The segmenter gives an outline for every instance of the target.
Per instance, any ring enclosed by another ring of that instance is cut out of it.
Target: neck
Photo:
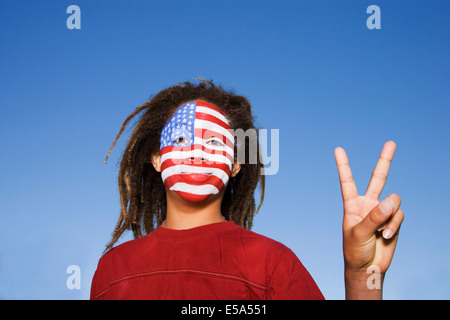
[[[226,219],[222,216],[221,209],[221,204],[223,196],[223,193],[219,194],[199,203],[194,203],[186,201],[179,195],[176,192],[166,189],[167,209],[166,219],[163,223],[162,226],[166,228],[180,230],[193,228],[213,223],[222,222]]]

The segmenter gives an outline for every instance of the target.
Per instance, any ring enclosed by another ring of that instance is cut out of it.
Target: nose
[[[188,159],[192,162],[190,163],[197,164],[202,164],[206,159],[202,157],[191,157]]]
[[[190,155],[187,158],[188,161],[193,164],[201,164],[206,160],[203,154],[203,152],[200,145],[200,148],[193,147],[195,148],[191,149]]]

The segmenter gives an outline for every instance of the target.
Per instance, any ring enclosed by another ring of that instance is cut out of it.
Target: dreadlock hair
[[[129,139],[120,164],[118,179],[121,206],[120,215],[110,241],[106,247],[105,252],[109,251],[125,231],[131,229],[136,239],[152,231],[166,219],[166,192],[160,173],[155,170],[151,162],[152,156],[160,153],[160,135],[163,128],[175,112],[178,107],[187,102],[201,99],[210,103],[221,109],[229,120],[231,129],[255,129],[250,103],[245,97],[225,90],[211,81],[198,78],[200,82],[196,84],[185,82],[174,85],[161,91],[144,104],[140,106],[126,118],[105,159],[105,165],[111,151],[130,120],[144,111]],[[229,180],[222,199],[221,210],[225,219],[247,229],[251,229],[254,215],[258,212],[263,202],[265,181],[263,171],[263,165],[261,161],[259,143],[257,147],[257,160],[255,164],[248,163],[249,153],[249,142],[246,138],[245,145],[241,146],[245,148],[245,163],[241,163],[241,168],[238,174]],[[254,195],[258,182],[260,186],[260,201],[256,209]],[[235,161],[237,152],[237,145],[235,140]]]

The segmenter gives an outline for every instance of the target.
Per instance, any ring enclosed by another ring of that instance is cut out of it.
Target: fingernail
[[[388,240],[389,239],[393,236],[393,233],[391,229],[389,228],[388,228],[384,230],[382,235],[383,235],[384,238]]]
[[[388,215],[392,213],[394,207],[394,203],[393,202],[390,198],[386,198],[380,203],[379,207],[381,212],[385,214],[386,215]]]

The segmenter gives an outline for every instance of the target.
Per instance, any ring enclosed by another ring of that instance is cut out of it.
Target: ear
[[[153,166],[157,172],[161,172],[161,156],[159,153],[157,154],[152,155],[151,161]]]
[[[239,172],[241,168],[241,164],[240,163],[236,161],[233,165],[232,168],[231,177],[235,177]]]

